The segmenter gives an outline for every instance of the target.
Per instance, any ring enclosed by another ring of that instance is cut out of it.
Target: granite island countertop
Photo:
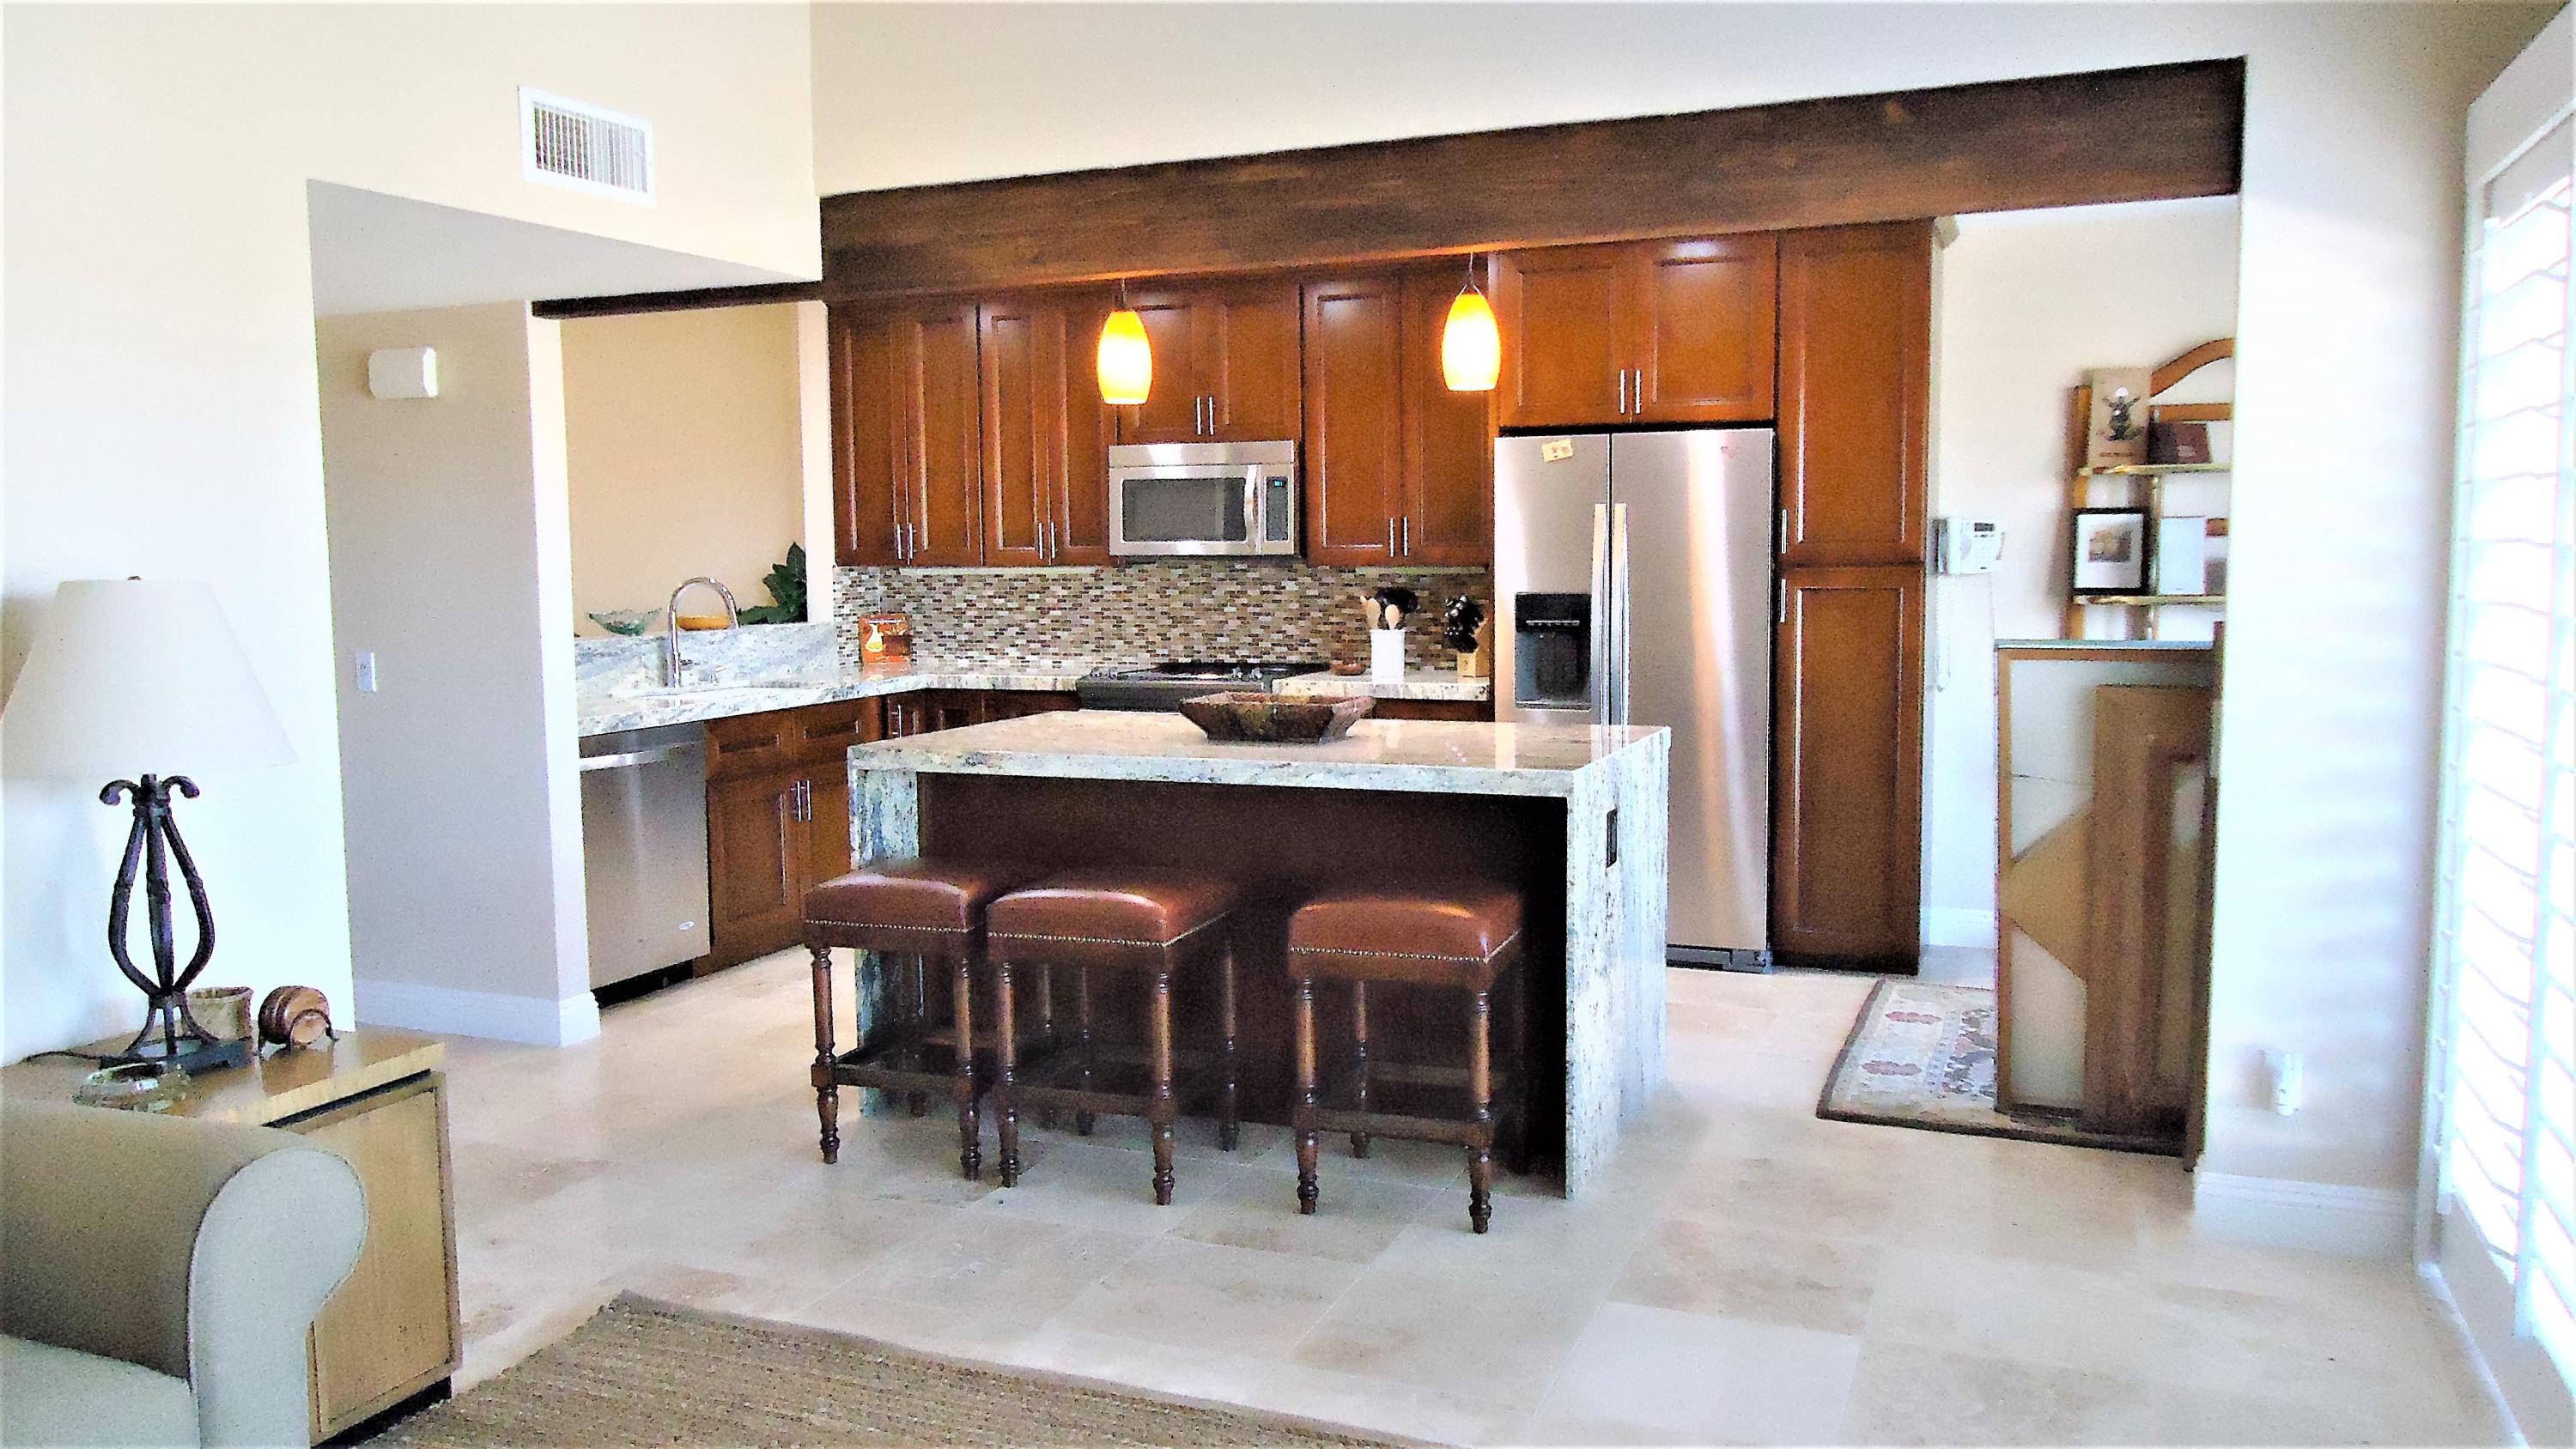
[[[1670,732],[1660,727],[1496,724],[1479,722],[1362,720],[1345,739],[1319,745],[1219,743],[1177,714],[1084,711],[1036,715],[852,747],[849,760],[854,773],[883,771],[1531,796],[1573,796],[1616,757],[1668,751]]]
[[[584,690],[579,694],[577,734],[584,736],[703,721],[825,703],[934,690],[1072,691],[1080,677],[1099,669],[1131,666],[1135,661],[1064,659],[977,661],[922,658],[903,663],[675,690],[634,686]],[[1366,676],[1339,676],[1324,672],[1290,677],[1279,685],[1281,693],[1342,696],[1365,693],[1387,699],[1482,700],[1491,694],[1487,679],[1461,680],[1453,670],[1409,670],[1402,684],[1373,686]]]

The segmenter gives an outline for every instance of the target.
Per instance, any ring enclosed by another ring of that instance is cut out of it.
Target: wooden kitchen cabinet
[[[1144,324],[1153,354],[1154,374],[1146,403],[1117,409],[1116,438],[1120,444],[1255,441],[1296,438],[1300,421],[1300,296],[1295,280],[1259,278],[1136,290],[1130,300]]]
[[[1773,949],[1785,962],[1913,972],[1918,962],[1925,579],[1919,565],[1784,568],[1775,645],[1774,789],[1771,936]]]
[[[1309,282],[1304,290],[1305,556],[1312,562],[1338,565],[1483,563],[1491,558],[1492,435],[1490,394],[1449,392],[1439,372],[1439,341],[1447,310],[1464,274],[1446,265]]]
[[[1928,221],[1790,232],[1782,239],[1780,269],[1779,504],[1784,514],[1784,565],[1918,564],[1926,558],[1928,527],[1927,454],[1932,233]]]
[[[1499,420],[1502,426],[1571,427],[1626,423],[1759,421],[1773,417],[1780,243],[1772,233],[1507,251],[1496,256],[1494,293],[1504,343]]]
[[[976,307],[969,301],[942,299],[833,311],[838,561],[845,564],[975,565],[983,562],[980,390]]]
[[[960,689],[919,691],[886,698],[886,738],[898,738],[1040,713],[1079,709],[1079,698],[1071,691],[991,690]]]
[[[709,723],[708,846],[711,950],[700,969],[714,970],[783,949],[802,939],[803,897],[811,887],[850,869],[846,752],[850,745],[884,737],[882,701],[869,699],[725,718]]]
[[[1114,433],[1115,417],[1101,400],[1093,357],[1108,302],[1094,293],[1032,296],[980,303],[977,309],[980,382],[983,561],[987,566],[1108,563],[1106,449]]]

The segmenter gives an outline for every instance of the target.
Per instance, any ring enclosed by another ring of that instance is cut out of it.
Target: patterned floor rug
[[[1879,982],[1864,1005],[1836,1061],[1818,1105],[1820,1118],[2169,1155],[2178,1151],[2170,1141],[2086,1131],[2069,1115],[2031,1110],[2003,1113],[1996,1108],[1996,996],[1989,988],[1924,983],[1890,977]]]
[[[824,1330],[717,1314],[625,1294],[566,1338],[445,1404],[426,1410],[369,1442],[368,1449],[496,1449],[500,1446],[738,1445],[743,1446],[1100,1446],[1104,1449],[1141,1449],[1145,1446],[1279,1446],[1283,1449],[1368,1449],[1402,1442],[1287,1416],[1150,1394],[1078,1378],[942,1357]]]

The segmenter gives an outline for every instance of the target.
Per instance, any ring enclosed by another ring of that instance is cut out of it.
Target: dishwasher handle
[[[593,771],[636,767],[669,762],[700,752],[703,748],[702,742],[691,741],[640,750],[581,757],[578,769],[585,774]]]

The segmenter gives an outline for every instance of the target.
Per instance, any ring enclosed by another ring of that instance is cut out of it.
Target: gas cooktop
[[[1176,710],[1183,699],[1228,690],[1268,690],[1282,679],[1323,670],[1327,666],[1321,662],[1177,661],[1138,667],[1097,671],[1077,681],[1077,694],[1084,708],[1143,710]]]

